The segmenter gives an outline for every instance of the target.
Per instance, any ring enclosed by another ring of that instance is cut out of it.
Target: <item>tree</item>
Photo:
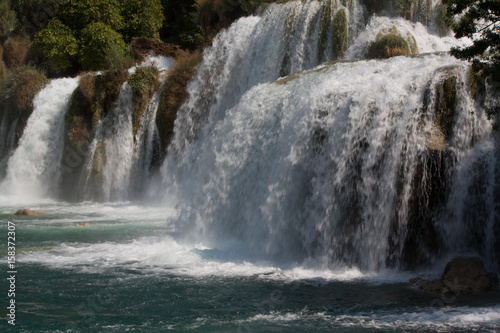
[[[45,62],[51,71],[58,72],[62,71],[72,66],[73,58],[78,53],[78,44],[70,29],[56,18],[53,18],[47,26],[36,34],[32,44],[33,52],[43,57]]]
[[[109,26],[113,30],[118,31],[125,26],[124,18],[121,14],[120,3],[116,0],[70,0],[67,4],[63,6],[61,15],[58,15],[62,21],[72,29],[77,31],[83,29],[91,23],[101,22]]]
[[[164,19],[163,8],[160,0],[125,0],[121,2],[122,12],[125,22],[125,27],[121,30],[126,41],[130,41],[132,37],[151,37],[159,39],[160,35],[159,31],[163,24]]]
[[[196,0],[162,0],[165,17],[165,23],[160,33],[163,40],[179,44],[182,47],[192,49],[196,48],[202,40],[200,28],[195,21],[195,17],[197,12]]]
[[[120,33],[113,30],[110,26],[100,22],[94,22],[85,27],[81,32],[80,41],[80,48],[78,56],[80,62],[84,69],[93,70],[98,70],[105,69],[110,67],[108,60],[110,56],[119,58],[120,57],[124,57],[126,53],[126,45]]]
[[[448,15],[453,29],[457,38],[468,37],[473,40],[472,45],[462,48],[452,48],[451,53],[458,58],[470,60],[485,73],[496,81],[500,81],[500,1],[496,0],[444,0],[444,3],[448,5]]]
[[[10,4],[10,0],[0,0],[0,39],[5,39],[11,31],[15,29],[17,23],[16,14],[11,8]]]

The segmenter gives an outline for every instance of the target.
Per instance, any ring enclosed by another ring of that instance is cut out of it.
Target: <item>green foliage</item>
[[[157,68],[153,66],[146,67],[138,67],[135,72],[135,73],[130,76],[127,81],[132,88],[134,95],[141,95],[148,91],[150,86],[154,86],[157,82],[159,73]]]
[[[0,0],[0,39],[6,38],[9,33],[15,29],[17,22],[16,13],[11,9],[10,0]]]
[[[449,7],[447,12],[452,24],[452,28],[457,38],[466,37],[473,38],[473,44],[467,47],[451,49],[451,53],[455,56],[462,59],[472,60],[496,81],[500,81],[500,2],[497,0],[442,0]]]
[[[59,15],[60,19],[73,30],[78,31],[83,29],[89,24],[98,22],[105,24],[115,31],[122,29],[125,25],[124,19],[121,13],[119,0],[70,0],[62,9],[61,15]]]
[[[80,45],[81,45],[78,55],[79,61],[84,69],[95,70],[105,69],[105,68],[109,67],[109,55],[120,56],[125,57],[126,51],[126,45],[121,35],[106,24],[99,22],[90,24],[81,31]]]
[[[162,40],[178,44],[183,48],[194,49],[201,43],[202,39],[200,27],[196,22],[195,19],[197,11],[196,0],[162,0],[164,11],[165,23],[160,32]]]
[[[368,58],[376,58],[380,59],[403,55],[407,55],[410,53],[410,49],[405,39],[399,35],[394,33],[390,33],[380,37],[374,42],[371,45],[368,52]]]
[[[59,72],[72,66],[73,58],[78,53],[78,46],[77,41],[69,28],[57,19],[52,19],[45,29],[40,31],[36,34],[32,45],[34,53],[42,56],[49,69],[55,72]]]
[[[204,33],[205,37],[211,37],[221,29],[226,27],[239,18],[251,14],[255,11],[255,7],[251,1],[245,0],[199,0],[199,23]]]
[[[31,66],[21,66],[12,69],[2,87],[2,98],[3,100],[1,104],[11,105],[19,113],[30,113],[29,110],[32,109],[32,103],[35,96],[48,82],[48,80],[43,72]]]
[[[122,14],[124,18],[125,25],[122,31],[124,36],[125,40],[130,41],[132,37],[147,37],[160,38],[159,32],[163,24],[164,19],[163,8],[160,0],[125,0],[121,2],[122,10]]]

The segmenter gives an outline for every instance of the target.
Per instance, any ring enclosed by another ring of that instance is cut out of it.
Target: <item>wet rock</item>
[[[155,38],[141,37],[136,37],[131,39],[130,48],[132,54],[138,61],[142,61],[147,55],[152,53],[166,56],[171,57],[175,57],[176,53],[179,49],[178,45],[164,43]]]
[[[487,272],[482,261],[478,258],[474,257],[456,257],[447,264],[440,280],[427,280],[419,278],[410,279],[411,283],[417,286],[423,291],[429,293],[441,293],[452,292],[457,294],[464,293],[493,291],[498,289],[499,280],[496,274],[491,272]]]
[[[27,209],[19,209],[15,214],[15,215],[20,216],[39,216],[44,215],[43,213],[34,211]]]

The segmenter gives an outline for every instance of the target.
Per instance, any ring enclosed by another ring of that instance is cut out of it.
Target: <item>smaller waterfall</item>
[[[104,118],[98,126],[94,139],[92,143],[88,161],[83,174],[84,185],[83,190],[83,195],[84,199],[94,199],[106,201],[115,200],[128,200],[128,189],[130,181],[129,177],[133,153],[132,116],[132,92],[130,86],[125,82],[121,89],[118,99],[114,104],[108,115]]]
[[[110,201],[124,201],[136,198],[147,185],[150,178],[151,167],[158,155],[159,145],[158,132],[155,121],[163,85],[155,92],[149,101],[141,117],[138,130],[134,138],[132,119],[132,89],[126,81],[122,87],[118,98],[107,115],[102,119],[97,128],[96,133],[90,147],[90,153],[82,174],[80,188],[82,198],[87,200]],[[167,57],[159,56],[157,57],[148,57],[140,66],[155,66],[161,71],[160,82],[164,81],[166,77],[166,71],[174,60]],[[135,71],[135,67],[128,70],[132,75]]]
[[[8,161],[5,179],[0,186],[2,193],[14,195],[24,198],[42,198],[57,195],[58,185],[60,181],[60,166],[64,144],[64,117],[68,107],[71,95],[78,85],[79,78],[65,78],[54,80],[37,95],[34,100],[34,110],[28,121],[22,137],[19,142],[18,147]]]

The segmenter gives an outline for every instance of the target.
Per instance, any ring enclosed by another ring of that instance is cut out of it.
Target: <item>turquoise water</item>
[[[22,207],[6,203],[0,208],[1,236],[7,240],[7,221],[15,222],[16,228],[16,327],[3,322],[1,331],[24,332],[151,332],[178,331],[201,332],[421,332],[492,332],[500,330],[500,307],[498,293],[472,299],[461,295],[427,296],[411,288],[406,281],[417,273],[390,272],[364,273],[354,268],[329,270],[315,268],[314,263],[273,263],[256,260],[236,241],[210,248],[202,244],[185,244],[178,237],[174,223],[180,214],[175,209],[136,205],[131,203],[111,204],[72,204],[48,202],[27,207],[47,214],[39,217],[17,217],[11,214]],[[6,317],[8,283],[2,278],[3,306],[2,317]],[[2,241],[2,274],[7,277],[6,242]]]

